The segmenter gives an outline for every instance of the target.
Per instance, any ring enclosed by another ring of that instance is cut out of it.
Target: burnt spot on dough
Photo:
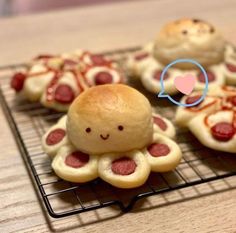
[[[192,21],[193,23],[197,23],[202,22],[201,20],[197,19],[193,19]]]
[[[212,25],[210,28],[210,33],[214,33],[215,31],[214,27]]]

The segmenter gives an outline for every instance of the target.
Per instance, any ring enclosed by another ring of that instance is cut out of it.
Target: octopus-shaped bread
[[[175,118],[176,124],[182,127],[187,127],[197,138],[202,144],[214,150],[225,151],[225,152],[236,153],[236,88],[231,86],[226,86],[222,87],[219,87],[209,92],[205,99],[200,103],[196,106],[192,107],[178,107]],[[186,96],[182,98],[181,103],[192,103],[199,99],[202,95],[198,92],[193,92],[190,96]]]
[[[124,76],[120,69],[118,67],[117,63],[101,55],[95,54],[85,51],[78,51],[74,53],[58,55],[54,56],[50,55],[40,55],[32,61],[24,72],[19,72],[14,74],[11,81],[11,86],[16,92],[21,94],[31,101],[40,101],[43,106],[54,109],[58,111],[67,111],[70,105],[76,97],[85,90],[93,86],[98,85],[112,83],[121,83],[125,81]]]
[[[52,167],[57,175],[63,179],[73,182],[86,182],[99,177],[105,181],[116,187],[125,188],[133,188],[142,185],[147,179],[151,171],[158,172],[166,172],[175,168],[180,162],[182,155],[180,148],[172,139],[175,135],[175,129],[171,122],[160,115],[152,113],[152,108],[147,98],[135,89],[123,84],[107,84],[90,88],[85,91],[74,100],[69,109],[68,114],[61,119],[53,126],[46,133],[43,137],[42,144],[45,152],[53,158]]]
[[[154,41],[143,47],[144,48],[127,59],[127,66],[130,76],[136,77],[140,78],[144,87],[151,92],[156,93],[161,92],[161,86],[160,81],[162,72],[165,66],[178,59],[191,59],[196,61],[202,65],[206,71],[208,77],[209,89],[213,89],[217,86],[222,86],[226,84],[232,85],[236,85],[236,53],[234,47],[225,41],[220,31],[210,24],[202,20],[185,18],[186,19],[180,19],[169,23],[162,28]],[[170,67],[163,77],[165,92],[171,95],[177,94],[178,92],[174,85],[174,78],[178,76],[184,76],[188,74],[196,77],[196,81],[195,90],[201,90],[205,88],[205,78],[203,74],[197,66],[186,62],[184,63],[177,63],[173,66]]]

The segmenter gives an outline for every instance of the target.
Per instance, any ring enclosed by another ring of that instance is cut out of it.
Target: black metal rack
[[[203,146],[187,131],[177,129],[177,141],[183,152],[183,160],[174,171],[166,173],[152,173],[147,181],[142,187],[126,190],[115,188],[99,179],[93,181],[85,184],[75,184],[60,179],[55,175],[50,166],[51,162],[49,157],[41,150],[41,138],[44,133],[62,114],[45,108],[38,103],[31,103],[16,95],[9,85],[10,78],[14,72],[25,68],[25,64],[19,65],[13,65],[0,68],[0,80],[1,84],[0,95],[0,100],[16,141],[30,173],[41,195],[43,201],[48,212],[52,217],[57,218],[63,217],[109,206],[117,206],[124,212],[131,210],[135,203],[139,200],[146,197],[174,190],[232,176],[236,174],[236,157],[225,153],[221,153],[208,149]],[[173,117],[175,108],[167,103],[160,103],[161,107],[156,107],[156,110],[162,112],[160,113],[170,119]],[[135,51],[137,48],[120,50],[105,53],[116,58],[121,58],[126,54]]]

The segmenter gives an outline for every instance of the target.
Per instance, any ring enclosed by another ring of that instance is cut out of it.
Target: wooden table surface
[[[0,232],[104,232],[202,232],[217,232],[221,233],[230,232],[236,232],[236,177],[221,180],[149,198],[144,201],[145,210],[141,211],[139,204],[132,213],[122,214],[112,207],[62,219],[52,219],[46,213],[38,198],[23,162],[3,113],[0,109],[0,149]],[[169,20],[184,16],[191,16],[208,20],[221,28],[225,36],[231,41],[236,43],[236,0],[208,0],[202,1],[182,0],[178,1],[172,0],[160,0],[158,1],[134,1],[68,10],[0,20],[0,65],[23,62],[39,53],[46,52],[56,52],[71,51],[77,48],[87,48],[98,51],[140,45],[152,39],[162,24]]]

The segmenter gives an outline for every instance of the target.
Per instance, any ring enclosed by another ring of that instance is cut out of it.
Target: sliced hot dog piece
[[[164,120],[163,121],[160,117],[154,116],[153,118],[154,124],[158,125],[164,132],[167,128],[167,125]]]
[[[134,160],[131,159],[126,157],[122,157],[112,162],[111,168],[113,173],[120,175],[128,175],[134,173],[137,166]]]
[[[102,71],[100,72],[95,75],[95,84],[98,85],[109,84],[113,82],[113,78],[111,74],[107,72]]]
[[[74,92],[70,86],[65,84],[59,84],[56,89],[54,94],[55,96],[55,100],[60,103],[65,104],[71,103],[74,100],[75,96]]]
[[[118,153],[110,154],[105,154],[99,157],[98,169],[99,177],[105,181],[116,187],[123,188],[132,188],[140,186],[146,181],[149,175],[150,171],[150,167],[144,154],[140,151],[135,150],[130,152],[117,154]]]
[[[90,181],[98,177],[97,167],[98,161],[98,157],[94,155],[89,155],[77,150],[73,146],[69,145],[67,145],[62,147],[54,158],[52,163],[52,167],[56,174],[61,178],[68,181],[72,182],[81,183]]]
[[[220,122],[211,127],[211,131],[212,135],[216,140],[221,141],[228,141],[234,136],[235,132],[235,130],[232,124],[233,123],[224,122]]]
[[[173,138],[174,137],[176,133],[175,128],[171,121],[165,118],[158,114],[154,113],[153,114],[153,119],[154,133],[159,133],[171,138]]]
[[[47,146],[48,145],[54,145],[58,143],[65,137],[66,133],[64,129],[57,128],[57,129],[52,130],[48,135],[46,139]]]
[[[195,96],[190,96],[186,98],[185,103],[188,104],[192,104],[199,100],[201,97],[200,95],[193,95]],[[199,102],[198,105],[200,104]]]
[[[66,124],[67,116],[63,116],[56,124],[49,128],[47,132],[43,135],[42,140],[42,146],[44,151],[50,156],[55,156],[59,149],[63,146],[69,144],[69,141],[66,132]]]
[[[154,133],[153,141],[148,147],[144,149],[144,153],[147,158],[149,163],[151,166],[151,170],[157,172],[166,172],[175,169],[175,168],[179,163],[182,157],[182,154],[180,149],[178,145],[172,140],[162,135],[156,133],[155,135]]]
[[[89,86],[93,86],[98,85],[115,83],[119,83],[123,82],[123,77],[120,71],[116,69],[104,66],[95,66],[97,67],[92,67],[85,72],[84,74],[84,78],[86,82],[87,82]]]
[[[162,80],[161,79],[161,75],[163,71],[161,70],[156,70],[153,74],[153,79],[157,80],[158,81]],[[168,72],[166,72],[163,78],[163,80],[167,80],[169,77],[169,76]]]
[[[66,156],[65,163],[67,166],[75,168],[79,168],[84,166],[88,163],[89,159],[89,155],[84,153],[80,151],[76,151]]]
[[[147,149],[151,156],[157,157],[164,156],[168,155],[170,152],[170,147],[169,149],[168,145],[160,143],[154,143],[150,145],[149,145]]]
[[[26,79],[26,75],[22,73],[18,72],[20,73],[15,73],[12,78],[11,81],[10,86],[11,84],[11,86],[16,92],[20,92],[23,88],[25,79]]]
[[[93,64],[94,65],[100,66],[109,64],[110,62],[106,60],[104,56],[97,54],[91,54],[91,55],[90,57]]]
[[[236,71],[236,65],[231,64],[227,63],[226,66],[229,71],[235,73]]]
[[[209,71],[205,72],[207,73],[208,81],[208,82],[212,82],[215,81],[216,78],[213,72]],[[205,83],[205,77],[203,73],[201,73],[203,72],[199,73],[197,77],[199,82],[204,83]]]

